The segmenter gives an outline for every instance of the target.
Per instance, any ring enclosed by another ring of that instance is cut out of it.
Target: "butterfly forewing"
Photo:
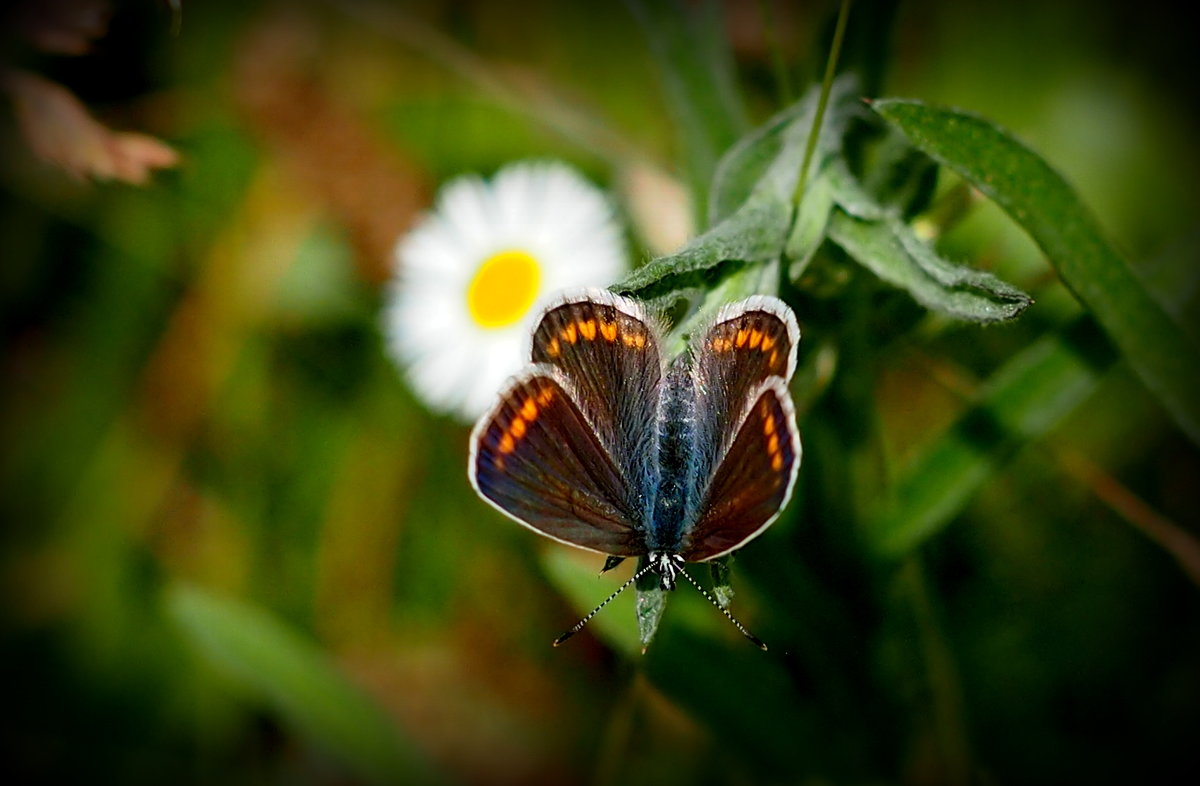
[[[756,296],[723,308],[692,348],[696,407],[695,443],[697,447],[695,468],[691,480],[691,499],[704,499],[714,472],[732,443],[748,400],[766,380],[773,377],[788,382],[794,370],[799,331],[792,310],[775,297]]]
[[[739,547],[765,529],[785,506],[793,487],[801,455],[793,407],[785,383],[780,378],[769,378],[748,398],[751,402],[738,421],[740,425],[732,442],[712,476],[700,506],[696,523],[684,536],[682,554],[687,561],[700,561],[719,556]]]
[[[552,365],[559,369],[578,393],[578,405],[630,485],[638,485],[647,477],[654,454],[655,422],[662,375],[662,362],[657,335],[639,303],[602,290],[586,290],[549,306],[532,334],[532,362]]]
[[[481,419],[473,432],[470,478],[477,491],[501,511],[539,532],[559,541],[607,554],[632,556],[644,552],[644,538],[638,525],[639,500],[581,412],[572,384],[553,368],[535,364],[510,384],[492,411]]]

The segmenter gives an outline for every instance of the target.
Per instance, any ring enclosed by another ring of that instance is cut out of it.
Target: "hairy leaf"
[[[917,101],[891,99],[874,102],[874,110],[908,136],[916,146],[955,171],[996,202],[1025,229],[1044,252],[1066,284],[1095,317],[1143,381],[1195,443],[1200,441],[1200,350],[1180,329],[1106,240],[1093,217],[1064,178],[1043,159],[1004,130],[983,118],[956,110],[931,107]]]
[[[957,318],[983,323],[1013,319],[1032,302],[1026,294],[988,273],[953,264],[937,255],[929,245],[915,235],[911,227],[894,215],[872,221],[857,218],[839,209],[834,211],[828,226],[829,238],[880,278],[907,291],[922,305]]]
[[[803,99],[781,113],[733,147],[718,168],[714,181],[711,215],[715,223],[676,254],[656,259],[635,271],[613,289],[617,291],[645,298],[653,298],[690,287],[712,288],[744,267],[775,261],[783,253],[794,217],[793,200],[817,97],[813,90]],[[817,168],[833,159],[840,128],[853,110],[848,100],[853,82],[843,80],[836,88],[835,110],[827,113]]]

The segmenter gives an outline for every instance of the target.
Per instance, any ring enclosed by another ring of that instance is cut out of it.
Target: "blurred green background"
[[[685,587],[672,601],[648,654],[629,654],[635,623],[628,606],[613,608],[560,650],[548,642],[615,587],[596,557],[547,544],[475,499],[465,477],[468,427],[425,411],[385,353],[378,318],[393,245],[448,177],[530,157],[562,157],[614,192],[639,261],[661,252],[652,236],[675,191],[647,201],[639,174],[678,172],[677,138],[642,33],[625,5],[542,2],[246,3],[117,3],[104,35],[81,57],[38,53],[8,29],[7,61],[67,86],[105,123],[158,136],[182,156],[144,185],[75,180],[31,155],[5,102],[0,226],[3,365],[0,563],[1,767],[22,782],[357,783],[406,781],[660,783],[1125,783],[1195,768],[1200,716],[1200,457],[1075,303],[1030,241],[994,207],[980,202],[938,242],[945,254],[997,272],[1038,299],[1015,324],[984,328],[929,317],[906,297],[824,259],[812,284],[790,292],[805,335],[795,392],[806,453],[792,506],[735,561],[733,612],[772,647],[764,656]],[[1019,134],[1073,181],[1115,244],[1196,341],[1199,205],[1194,29],[1168,3],[916,3],[858,2],[850,18],[848,62],[873,64],[879,95],[910,96],[980,112]],[[776,38],[796,91],[822,68],[833,4],[725,2],[720,10],[752,124],[780,107],[771,38]],[[979,478],[948,527],[906,553],[881,556],[866,545],[874,508],[910,465],[959,439]],[[1026,434],[971,418],[1019,360],[1064,330],[1085,363],[1043,391],[1047,404]]]

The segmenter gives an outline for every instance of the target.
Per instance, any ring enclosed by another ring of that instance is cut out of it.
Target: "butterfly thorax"
[[[677,553],[694,501],[688,498],[689,473],[694,454],[695,416],[695,393],[685,359],[681,357],[672,364],[663,387],[659,404],[657,458],[658,479],[653,508],[653,519],[647,531],[646,545],[649,552]]]

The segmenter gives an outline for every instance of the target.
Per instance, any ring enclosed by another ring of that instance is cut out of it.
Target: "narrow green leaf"
[[[749,198],[764,175],[779,158],[787,134],[802,135],[801,152],[807,143],[807,136],[813,125],[821,88],[814,85],[798,100],[743,137],[725,153],[718,164],[712,180],[707,226],[713,226],[730,215]],[[810,165],[814,175],[823,170],[841,149],[842,136],[848,123],[863,112],[861,102],[856,98],[857,82],[850,74],[837,79],[832,88],[814,166]],[[804,156],[789,163],[798,170]]]
[[[1200,443],[1200,349],[1188,339],[1103,236],[1095,220],[1065,179],[1039,156],[1007,132],[981,117],[951,109],[936,108],[911,100],[886,99],[875,102],[872,108],[934,159],[951,168],[1000,205],[1039,245],[1068,287],[1092,313],[1146,385],[1194,442]]]
[[[983,323],[1013,319],[1032,302],[1027,295],[988,273],[953,264],[939,256],[898,217],[891,216],[876,220],[862,220],[839,210],[834,211],[828,226],[829,237],[852,257],[885,281],[906,290],[922,305],[958,318]]]
[[[727,276],[743,268],[746,264],[763,263],[776,259],[782,250],[792,215],[791,204],[777,191],[761,190],[726,220],[694,239],[681,252],[656,259],[635,271],[613,289],[618,292],[651,298],[690,287],[712,288]]]
[[[857,179],[842,159],[831,163],[826,172],[826,178],[834,196],[834,200],[844,212],[856,218],[873,221],[880,220],[897,211],[883,206]]]
[[[688,177],[699,217],[705,217],[709,185],[720,155],[744,133],[748,126],[737,84],[732,56],[728,48],[719,4],[708,0],[689,8],[677,0],[626,0],[645,34],[661,75],[667,104],[682,140]]]
[[[807,184],[804,198],[799,206],[784,249],[788,262],[788,276],[793,281],[798,281],[801,277],[826,237],[828,226],[834,207],[834,193],[827,176],[827,170],[823,170]]]
[[[872,151],[869,163],[863,168],[862,187],[881,204],[898,211],[908,221],[928,207],[936,191],[939,165],[926,154],[914,147],[904,135],[889,126],[886,135]]]
[[[1009,361],[983,387],[977,404],[907,468],[881,512],[867,523],[866,531],[875,551],[886,557],[901,557],[947,525],[1021,445],[1042,436],[1095,389],[1100,373],[1116,360],[1090,319],[1084,318],[1064,330],[1040,339]]]
[[[368,783],[438,782],[420,752],[399,735],[395,726],[379,707],[348,681],[313,643],[307,640],[262,609],[237,601],[217,597],[198,587],[179,585],[169,590],[166,601],[169,614],[198,655],[245,688],[252,695]]]
[[[782,256],[795,214],[792,201],[818,95],[813,89],[805,97],[750,134],[729,151],[715,175],[711,216],[716,223],[676,254],[659,258],[636,270],[613,289],[650,299],[688,288],[712,289],[731,275],[741,272],[745,267],[771,262]],[[857,109],[851,99],[854,82],[848,79],[839,81],[823,129],[817,171],[835,158],[842,127]],[[805,219],[819,225],[822,201],[819,197]],[[805,242],[811,238],[797,239],[797,250],[806,254]]]
[[[798,101],[784,109],[737,141],[721,158],[713,175],[710,192],[707,226],[713,226],[728,217],[746,202],[783,150],[787,132],[795,126],[810,127],[818,96],[817,90],[813,87]]]

